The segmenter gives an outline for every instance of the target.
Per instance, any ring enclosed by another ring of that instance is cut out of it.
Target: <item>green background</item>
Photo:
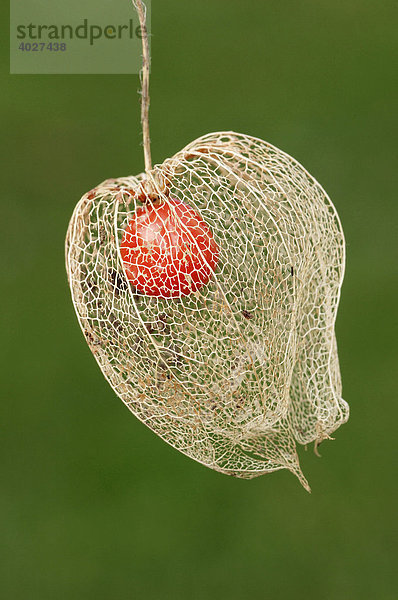
[[[3,35],[1,118],[3,148],[1,190],[2,375],[1,492],[1,538],[0,583],[3,598],[14,600],[142,598],[165,599],[397,599],[396,439],[397,405],[397,167],[395,49],[397,16],[392,0],[304,0],[298,1],[152,0],[152,38],[151,125],[154,162],[160,162],[193,139],[209,131],[231,129],[264,138],[297,158],[325,187],[339,211],[347,238],[348,262],[337,328],[345,397],[351,405],[351,420],[321,447],[322,460],[301,448],[302,465],[314,492],[309,496],[286,470],[249,481],[232,479],[204,468],[170,448],[130,415],[108,386],[84,342],[72,308],[64,270],[63,243],[69,217],[80,195],[106,178],[137,173],[143,169],[137,76],[9,76],[7,39]],[[8,13],[2,8],[2,22],[7,23]]]

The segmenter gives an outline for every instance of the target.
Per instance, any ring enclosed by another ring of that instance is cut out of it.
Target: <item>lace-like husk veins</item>
[[[344,269],[345,247],[340,221],[326,193],[298,162],[264,141],[231,132],[210,134],[198,139],[146,175],[108,180],[83,197],[73,213],[67,236],[67,269],[76,312],[87,342],[108,382],[134,415],[175,448],[208,467],[237,477],[250,478],[282,468],[290,469],[309,490],[299,466],[295,442],[303,444],[328,438],[348,417],[348,406],[341,396],[341,385],[334,327]],[[151,195],[149,190],[167,201],[168,196],[179,198],[198,211],[212,231],[220,252],[217,270],[209,283],[198,291],[182,298],[149,297],[136,293],[125,276],[119,246],[126,227],[139,204],[137,198]]]

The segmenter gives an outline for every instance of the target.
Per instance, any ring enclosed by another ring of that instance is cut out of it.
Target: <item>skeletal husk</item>
[[[334,328],[344,270],[345,246],[340,220],[326,192],[296,160],[260,139],[231,132],[204,135],[147,174],[108,180],[83,196],[72,215],[66,239],[66,265],[76,313],[87,342],[106,379],[131,412],[171,446],[216,471],[247,479],[284,468],[294,473],[308,491],[309,486],[299,466],[296,444],[320,443],[348,419],[348,405],[341,397],[341,384]],[[210,282],[198,291],[180,298],[150,297],[137,293],[126,278],[119,247],[125,229],[137,207],[147,202],[167,201],[168,197],[179,198],[198,211],[212,231],[220,252],[218,266]]]

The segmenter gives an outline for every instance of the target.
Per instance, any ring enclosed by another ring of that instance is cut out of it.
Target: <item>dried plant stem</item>
[[[143,57],[143,65],[141,73],[141,83],[142,87],[141,96],[141,119],[143,135],[144,156],[145,164],[145,171],[147,172],[152,169],[152,164],[150,144],[149,119],[149,107],[150,103],[149,90],[149,81],[150,59],[148,37],[148,33],[146,23],[146,7],[141,0],[133,0],[133,4],[137,11],[139,18],[141,28]]]

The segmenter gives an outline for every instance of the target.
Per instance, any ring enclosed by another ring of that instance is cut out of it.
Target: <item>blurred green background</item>
[[[64,268],[63,243],[68,220],[80,195],[106,178],[138,173],[143,169],[137,76],[9,76],[7,41],[3,35],[1,102],[2,162],[2,296],[1,329],[2,333],[1,534],[0,587],[2,597],[12,600],[97,598],[191,599],[397,599],[396,439],[397,405],[397,158],[396,3],[388,0],[306,0],[298,1],[152,0],[152,35],[151,124],[153,161],[160,162],[203,133],[227,128],[264,138],[297,158],[325,187],[340,213],[348,244],[348,263],[337,328],[345,397],[351,405],[351,420],[336,433],[336,441],[322,444],[322,460],[300,448],[303,469],[314,491],[309,496],[287,470],[244,482],[205,469],[169,447],[132,417],[104,380],[83,339],[72,308]],[[8,20],[7,6],[1,9],[3,24]]]

